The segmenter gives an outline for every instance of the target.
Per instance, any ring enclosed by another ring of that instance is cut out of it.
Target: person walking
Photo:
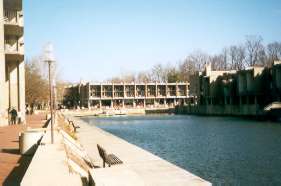
[[[13,107],[10,113],[11,113],[11,122],[12,126],[14,124],[16,124],[17,114],[18,116],[16,109],[14,108]]]

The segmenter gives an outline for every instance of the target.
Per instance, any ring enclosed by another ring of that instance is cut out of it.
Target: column
[[[101,110],[102,106],[102,102],[100,98],[99,103],[99,107]]]
[[[145,83],[145,97],[147,97],[147,83]]]
[[[113,100],[110,100],[110,107],[113,108]]]
[[[167,102],[165,98],[164,101],[164,107],[167,107]]]
[[[137,93],[136,84],[134,82],[134,97],[136,98],[137,97]]]
[[[126,95],[126,90],[124,82],[123,84],[123,96],[125,99]]]
[[[112,97],[113,99],[115,95],[114,94],[114,84],[112,82]]]
[[[155,84],[155,96],[157,99],[158,95],[158,90],[157,81]]]
[[[178,83],[176,83],[176,96],[180,95],[178,93],[179,90],[178,89]]]
[[[133,108],[137,107],[136,106],[136,100],[134,98],[133,103]]]
[[[19,84],[20,82],[19,89],[20,90],[19,95],[20,99],[19,100],[20,104],[21,118],[22,122],[25,123],[25,111],[26,113],[25,108],[25,63],[23,60],[19,65],[19,80],[20,78]]]
[[[122,98],[122,108],[125,108],[124,98],[123,100]]]
[[[100,98],[104,97],[103,96],[103,87],[101,83],[100,88],[101,92],[100,93]]]

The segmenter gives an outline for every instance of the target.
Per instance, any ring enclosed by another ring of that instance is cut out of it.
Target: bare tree
[[[262,43],[263,40],[261,36],[255,36],[251,35],[253,36],[248,36],[246,37],[246,41],[245,45],[247,52],[247,58],[248,66],[250,66],[261,65],[265,63],[263,60],[264,60],[264,56],[265,52],[264,51],[264,47]]]
[[[275,60],[280,60],[281,58],[281,43],[279,42],[272,42],[274,43],[269,43],[267,46],[267,57],[268,61],[267,65],[270,66],[272,65]]]
[[[189,81],[190,79],[190,75],[192,75],[196,70],[195,63],[189,58],[191,57],[187,57],[181,64],[180,62],[179,69],[180,77],[182,81]]]
[[[212,69],[215,70],[226,70],[225,58],[224,57],[221,53],[220,55],[216,55],[210,56],[210,61],[212,65]]]
[[[196,70],[199,71],[203,70],[205,65],[209,62],[209,55],[199,50],[198,50],[194,52],[189,55],[190,60],[194,63],[195,67]]]
[[[177,69],[176,67],[171,67],[167,68],[168,72],[167,73],[167,80],[169,83],[173,83],[181,81],[180,74],[180,73]]]
[[[165,67],[160,64],[158,64],[154,66],[153,67],[151,72],[151,76],[153,81],[162,82],[166,82],[167,80],[167,71]]]
[[[246,64],[245,58],[246,60],[246,54],[245,47],[242,45],[237,46],[233,45],[234,46],[230,46],[229,51],[230,65],[230,69],[236,70],[240,70],[244,69],[246,65],[245,62]]]
[[[151,79],[151,75],[147,72],[142,72],[138,73],[136,80],[138,83],[143,83],[141,82],[146,83],[153,81]]]

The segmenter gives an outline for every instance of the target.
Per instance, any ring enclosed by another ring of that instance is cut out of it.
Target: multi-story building
[[[81,107],[94,108],[106,108],[104,107],[113,108],[144,108],[167,107],[173,107],[180,104],[185,104],[189,96],[189,83],[88,83],[84,84],[80,84],[74,87],[68,87],[68,90],[65,92],[71,92],[71,95],[66,95],[66,97],[72,97],[77,94],[79,98],[79,104]],[[76,87],[77,90],[72,90]],[[70,99],[69,103],[72,101]]]
[[[22,0],[0,0],[0,63],[0,125],[8,125],[8,115],[9,109],[14,108],[19,112],[23,121],[25,120],[24,113],[25,115],[25,82],[24,59],[24,42],[23,38],[24,30]]]
[[[205,69],[205,70],[199,73],[195,73],[191,78],[190,85],[190,95],[195,99],[194,104],[189,107],[186,107],[186,113],[212,114],[225,115],[249,115],[253,116],[260,115],[265,115],[265,109],[269,107],[272,103],[278,103],[278,108],[281,107],[281,61],[275,61],[272,67],[261,67],[259,66],[249,67],[243,70],[235,71],[231,70],[227,71],[213,71],[208,64]],[[276,109],[276,104],[274,106]]]

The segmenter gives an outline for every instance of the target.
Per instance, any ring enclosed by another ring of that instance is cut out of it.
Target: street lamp
[[[45,48],[44,53],[44,62],[46,62],[48,66],[49,82],[49,95],[50,103],[51,121],[51,142],[53,145],[54,141],[54,124],[53,107],[53,102],[52,79],[51,69],[52,65],[55,61],[55,59],[53,53],[53,47],[51,43],[48,43]]]

